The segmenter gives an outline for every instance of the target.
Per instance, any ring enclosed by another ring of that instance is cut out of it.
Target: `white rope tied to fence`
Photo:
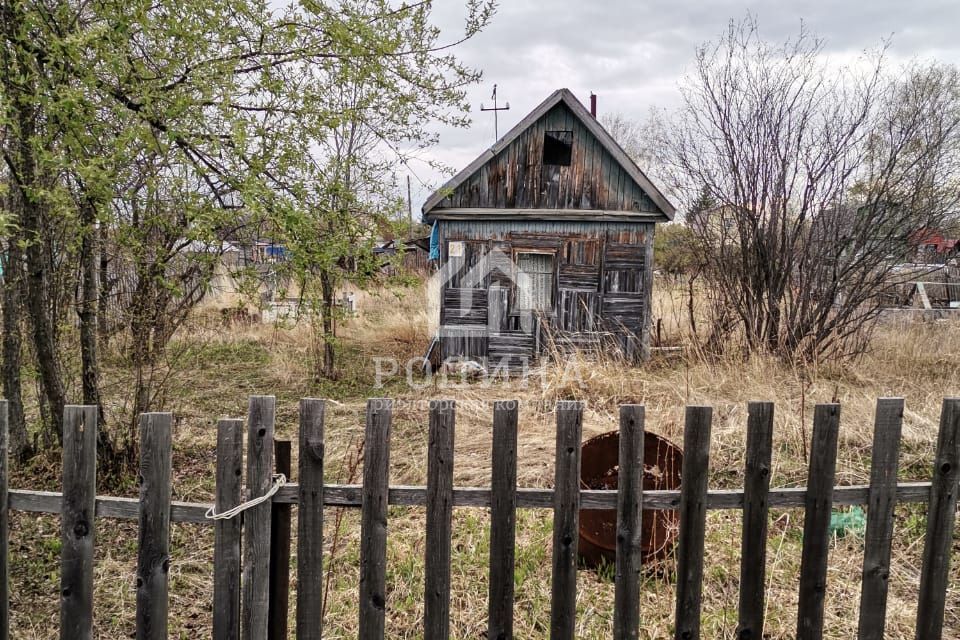
[[[210,507],[205,514],[205,518],[213,520],[224,520],[231,519],[238,515],[244,511],[270,500],[286,483],[287,479],[283,473],[272,475],[272,485],[268,491],[263,495],[238,505],[226,511],[219,513],[215,513],[215,506]]]

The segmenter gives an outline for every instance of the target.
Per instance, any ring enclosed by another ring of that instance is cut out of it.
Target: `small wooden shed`
[[[670,221],[676,210],[584,106],[565,88],[552,94],[490,148],[437,191],[423,205],[424,220],[435,225],[433,237],[439,248],[440,356],[444,359],[460,357],[488,365],[514,368],[536,359],[548,345],[616,346],[630,359],[644,358],[648,354],[655,223]]]

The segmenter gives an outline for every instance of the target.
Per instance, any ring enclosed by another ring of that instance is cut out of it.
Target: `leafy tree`
[[[357,232],[329,213],[318,219],[313,206],[333,198],[341,221],[361,209],[351,181],[321,171],[328,157],[319,151],[349,119],[377,132],[383,145],[429,142],[425,129],[429,117],[463,118],[463,86],[477,77],[459,64],[430,22],[431,2],[397,6],[385,0],[338,2],[297,1],[279,7],[262,0],[56,2],[2,0],[2,42],[0,46],[0,144],[9,194],[3,205],[11,223],[6,240],[6,259],[22,263],[23,282],[11,284],[21,296],[49,417],[48,434],[60,435],[62,409],[71,390],[60,333],[68,307],[78,309],[83,402],[100,404],[97,354],[108,324],[97,315],[110,307],[104,296],[113,292],[109,248],[115,252],[113,270],[132,268],[136,298],[125,320],[135,343],[148,351],[133,358],[147,367],[156,360],[193,297],[191,288],[210,274],[203,264],[187,277],[177,268],[184,244],[195,241],[216,245],[230,232],[254,234],[265,229],[309,247],[309,238],[322,238],[324,249],[301,251],[301,275],[325,272],[317,264],[338,264]],[[493,3],[467,0],[465,38],[475,35],[492,17]],[[350,83],[365,87],[363,102],[346,111],[330,100],[331,93]],[[19,371],[19,363],[6,360],[21,351],[5,331],[5,373]],[[18,325],[20,305],[4,305],[5,324]],[[138,387],[136,408],[147,409],[150,394]]]
[[[381,265],[373,251],[377,238],[394,237],[400,225],[402,204],[398,191],[396,168],[409,162],[414,155],[437,140],[427,125],[438,122],[459,126],[466,125],[465,87],[479,79],[479,73],[465,67],[447,53],[448,46],[439,43],[439,31],[429,25],[429,2],[390,12],[388,3],[365,0],[340,0],[335,8],[346,29],[382,46],[380,53],[392,62],[386,66],[379,60],[349,55],[356,42],[342,42],[343,50],[333,50],[338,62],[314,70],[318,83],[327,87],[323,107],[335,120],[332,126],[313,127],[304,131],[304,142],[315,149],[312,163],[299,169],[284,189],[288,209],[283,216],[272,218],[272,228],[289,251],[290,260],[280,267],[297,284],[304,305],[313,315],[318,330],[317,375],[327,377],[336,376],[335,358],[337,310],[334,297],[346,280],[365,287],[377,274]],[[490,17],[486,9],[475,15],[466,33],[470,35]],[[380,18],[374,22],[368,18],[372,6]]]
[[[689,274],[698,264],[697,251],[697,241],[690,227],[681,223],[673,223],[660,226],[654,238],[654,263],[656,268],[673,277],[678,277]]]

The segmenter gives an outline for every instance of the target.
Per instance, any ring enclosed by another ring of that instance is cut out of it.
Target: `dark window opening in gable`
[[[547,165],[570,166],[572,153],[573,131],[545,131],[543,151],[543,164]]]

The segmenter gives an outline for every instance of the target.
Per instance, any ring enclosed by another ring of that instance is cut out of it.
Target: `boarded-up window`
[[[572,157],[573,131],[545,131],[543,150],[543,164],[547,165],[570,166]]]
[[[517,253],[517,305],[520,310],[533,310],[548,311],[552,309],[553,278],[553,266],[554,258],[552,254],[534,253]]]

